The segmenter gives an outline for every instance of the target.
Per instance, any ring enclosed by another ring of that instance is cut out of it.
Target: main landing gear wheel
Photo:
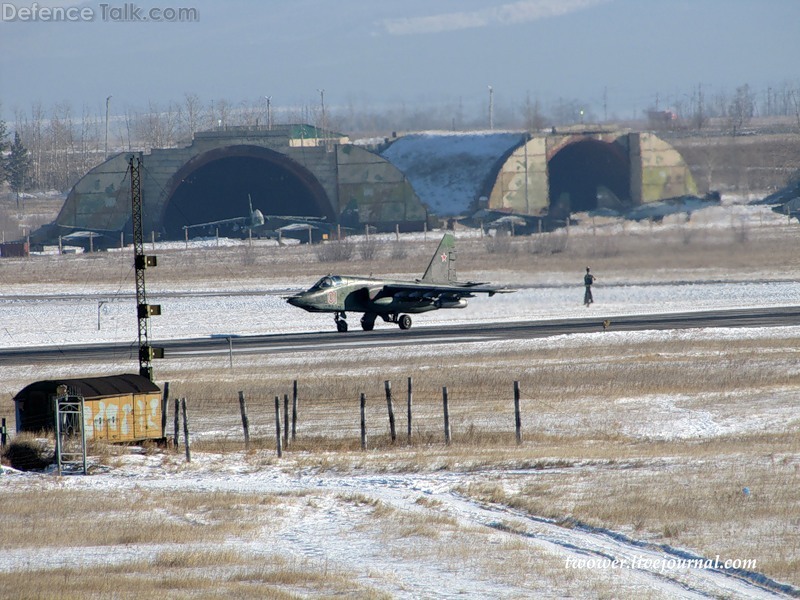
[[[348,332],[348,325],[346,321],[346,314],[342,312],[336,312],[334,316],[338,332]]]
[[[361,326],[364,331],[372,331],[374,328],[374,326],[377,315],[373,313],[364,313],[361,319]]]
[[[405,330],[409,329],[412,324],[412,318],[408,315],[404,314],[399,317],[398,322],[400,329]]]

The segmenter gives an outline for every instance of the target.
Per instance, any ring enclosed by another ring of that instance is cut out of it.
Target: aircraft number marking
[[[337,303],[336,302],[337,298],[337,294],[335,290],[332,290],[327,292],[327,302],[332,305]]]

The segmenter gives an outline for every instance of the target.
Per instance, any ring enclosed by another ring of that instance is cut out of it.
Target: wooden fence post
[[[298,406],[298,384],[297,380],[294,380],[293,385],[292,415],[291,435],[292,441],[295,441],[296,435],[297,410]]]
[[[411,441],[412,433],[412,396],[413,398],[412,389],[412,377],[408,377],[407,382],[407,435],[409,443]]]
[[[392,443],[395,443],[396,439],[395,416],[394,416],[392,400],[391,389],[391,383],[388,379],[385,382],[385,390],[388,412],[390,429],[391,439]]]
[[[249,426],[249,422],[247,414],[245,397],[243,391],[239,391],[238,393],[240,408],[242,422],[244,434],[245,448],[247,450],[249,450],[250,445]]]
[[[283,443],[284,449],[288,449],[289,437],[289,399],[288,394],[284,394],[284,401],[283,405],[284,411],[284,426]]]
[[[277,394],[275,397],[275,418],[276,430],[277,452],[279,458],[282,457],[281,430],[280,402],[280,398]]]
[[[186,461],[191,462],[188,421],[186,403],[186,399],[184,396],[181,400],[181,405],[183,420],[183,424],[185,447]]]
[[[522,444],[521,418],[520,407],[520,390],[519,381],[514,381],[514,402],[515,422],[516,440],[517,444]]]
[[[361,446],[362,450],[366,450],[367,444],[366,416],[366,398],[364,393],[361,393],[360,398],[360,406],[361,428]]]
[[[451,435],[449,413],[448,391],[446,386],[442,388],[443,400],[444,424],[445,442],[448,446],[451,441]]]
[[[174,446],[176,450],[179,448],[179,419],[181,402],[179,397],[175,397],[174,418]]]

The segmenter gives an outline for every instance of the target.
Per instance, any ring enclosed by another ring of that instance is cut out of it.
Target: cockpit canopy
[[[334,287],[341,285],[342,281],[342,277],[335,275],[329,275],[322,278],[316,283],[311,287],[309,291],[318,290],[322,290]]]

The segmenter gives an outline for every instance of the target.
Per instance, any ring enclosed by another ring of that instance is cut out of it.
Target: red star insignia
[[[441,256],[441,260],[442,262],[446,262],[447,260],[447,254],[445,253],[444,252]]]

